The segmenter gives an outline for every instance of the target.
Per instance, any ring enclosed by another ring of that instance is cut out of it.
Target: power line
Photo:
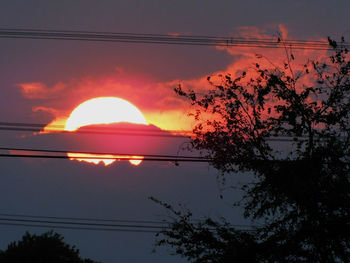
[[[275,39],[271,38],[238,37],[213,36],[203,35],[183,35],[175,34],[177,35],[165,34],[148,34],[142,33],[144,34],[136,33],[130,33],[99,31],[89,31],[69,30],[65,30],[43,29],[31,29],[7,28],[0,28],[0,30],[11,31],[15,31],[19,32],[22,31],[29,32],[33,31],[38,32],[53,32],[80,33],[97,34],[114,35],[124,35],[128,36],[129,35],[134,36],[132,35],[147,36],[151,36],[155,37],[159,36],[172,37],[187,37],[191,38],[192,37],[204,39],[221,39],[226,38],[244,40],[250,40],[255,41],[253,40],[264,41],[275,41],[273,40]],[[316,40],[303,40],[289,39],[289,41],[294,42],[302,42],[320,44],[324,44],[325,42],[326,41]]]
[[[182,162],[202,162],[206,163],[211,161],[211,159],[199,159],[191,158],[193,159],[183,158],[158,158],[144,157],[146,158],[140,157],[119,157],[91,156],[90,157],[86,156],[76,156],[72,157],[60,155],[41,155],[21,154],[0,154],[0,157],[24,158],[56,159],[71,159],[102,160],[100,159],[107,160],[111,160],[128,161],[132,160],[149,161],[156,161],[175,162],[173,163]]]
[[[63,131],[61,130],[59,131],[55,129],[46,129],[46,132],[49,132],[65,134],[75,133],[84,134],[110,135],[129,136],[136,136],[157,137],[178,138],[184,138],[185,136],[170,134],[166,134],[154,133],[153,134],[151,130],[149,133],[141,132],[112,132],[104,131],[84,130],[77,130],[73,132],[69,131]],[[8,127],[0,127],[0,130],[13,131],[21,131],[36,132],[40,132],[44,131],[42,129],[32,128],[28,128]]]
[[[125,136],[148,137],[160,137],[176,139],[181,139],[190,138],[190,136],[188,135],[164,134],[154,133],[136,132],[135,133],[133,129],[131,132],[109,132],[89,130],[77,130],[72,132],[70,131],[64,131],[60,130],[60,131],[50,129],[46,129],[47,135],[51,130],[51,134],[55,133],[62,134],[85,134],[96,135]],[[0,127],[0,131],[18,131],[35,132],[39,132],[43,131],[42,129],[28,128],[6,127]],[[274,136],[265,138],[266,141],[278,141],[282,142],[287,141],[287,142],[294,141],[294,140],[290,138],[285,138],[288,137],[293,137],[291,136],[284,136],[280,135],[278,136]],[[306,136],[298,136],[298,138],[306,138]],[[278,138],[280,137],[285,137],[283,138]]]
[[[101,156],[95,155],[97,156],[87,156],[85,155],[77,156],[54,155],[50,155],[18,154],[0,154],[0,157],[24,158],[55,159],[73,159],[84,160],[82,159],[91,160],[109,160],[128,161],[132,160],[147,161],[172,162],[176,164],[180,162],[209,163],[214,161],[214,158],[205,158],[201,157],[195,158],[168,158],[146,157],[142,157],[142,153],[140,156],[124,156],[126,157],[121,156],[109,157],[101,155]],[[281,163],[285,162],[302,161],[306,162],[309,160],[292,160],[274,159],[269,160],[252,160],[248,162],[260,163],[273,162],[277,162]],[[346,161],[340,161],[345,164],[350,164],[350,162]],[[323,164],[328,164],[331,162],[323,162]]]
[[[0,213],[0,217],[9,217],[30,218],[48,219],[69,220],[78,221],[99,222],[120,222],[125,223],[123,222],[130,223],[153,224],[163,224],[168,222],[162,221],[142,220],[119,219],[115,219],[97,218],[76,217],[71,217],[51,216],[36,215],[20,214]]]
[[[187,35],[179,35],[175,36],[158,34],[115,33],[109,32],[74,31],[56,30],[22,29],[2,28],[0,31],[0,38],[39,39],[64,40],[87,41],[108,42],[131,43],[151,44],[184,45],[207,46],[241,47],[274,48],[280,48],[291,47],[295,49],[330,50],[329,43],[325,41],[303,40],[289,40],[279,41],[274,39],[254,38],[228,37],[201,36]],[[345,46],[349,46],[349,43],[344,43]]]
[[[37,215],[19,214],[5,213],[0,213],[0,217],[7,217],[28,218],[46,219],[61,220],[70,220],[77,221],[98,222],[115,222],[128,223],[149,224],[154,224],[158,225],[171,224],[171,222],[163,220],[156,221],[152,220],[140,220],[122,219],[108,218],[110,219],[104,218],[97,218],[75,217],[67,217],[57,216]],[[245,224],[231,224],[232,226],[237,227],[256,227],[256,226]],[[193,220],[193,222],[200,222],[200,220]]]
[[[13,226],[37,227],[40,228],[60,229],[77,230],[101,231],[114,232],[123,232],[144,233],[151,233],[155,234],[158,233],[163,230],[167,230],[165,228],[161,230],[155,231],[157,230],[131,229],[110,228],[101,228],[87,227],[71,226],[67,226],[48,224],[40,224],[20,223],[16,223],[0,222],[0,225]],[[235,230],[240,231],[254,232],[255,230],[251,228],[252,229],[242,229],[244,228]]]
[[[159,226],[153,225],[149,225],[129,224],[113,224],[91,223],[81,222],[65,221],[51,220],[25,219],[5,218],[0,218],[1,223],[2,222],[7,221],[12,222],[31,223],[50,224],[71,225],[76,226],[97,227],[110,227],[125,228],[129,229],[130,228],[143,229],[141,228],[156,229],[161,229],[168,228],[163,226],[157,225]]]
[[[20,223],[8,223],[0,222],[0,225],[13,226],[17,226],[34,227],[45,228],[56,229],[54,228],[60,229],[79,230],[101,231],[114,232],[126,232],[145,233],[157,233],[160,231],[149,230],[129,229],[106,228],[97,228],[85,227],[69,226],[51,225],[47,225]]]
[[[166,226],[158,224],[159,225],[150,225],[149,223],[145,223],[149,225],[140,225],[140,222],[144,223],[149,221],[133,221],[139,224],[131,224],[132,221],[128,221],[128,224],[115,224],[97,223],[77,222],[83,220],[75,218],[73,222],[72,219],[56,217],[29,216],[21,215],[9,215],[7,216],[17,217],[21,217],[19,218],[0,217],[0,225],[25,226],[34,227],[55,228],[81,230],[107,231],[124,232],[133,232],[152,233],[156,233],[167,228]],[[51,218],[51,220],[25,219],[22,217],[39,218]],[[85,221],[88,219],[84,219]],[[92,221],[92,219],[89,220]]]
[[[79,230],[109,231],[126,232],[160,233],[158,232],[162,231],[168,231],[172,229],[172,223],[164,221],[156,221],[134,220],[117,220],[117,222],[121,221],[129,223],[127,224],[112,224],[100,223],[101,221],[106,222],[116,222],[116,220],[83,218],[60,217],[38,216],[20,215],[2,214],[0,215],[7,215],[7,217],[0,217],[0,225],[22,226],[52,228],[57,228]],[[254,231],[254,226],[246,225],[232,224],[233,227],[238,227],[240,231]],[[131,222],[138,222],[138,224],[131,224]],[[38,220],[43,218],[51,220]],[[38,218],[40,219],[27,219],[28,218]],[[211,231],[215,231],[215,228],[212,228]],[[85,223],[87,221],[92,221],[89,223]],[[144,222],[141,226],[140,222]],[[145,222],[149,222],[145,226]],[[18,217],[16,218],[9,218],[11,217]],[[78,222],[80,221],[85,221],[85,222]]]
[[[125,157],[135,156],[152,157],[159,158],[170,158],[191,159],[206,159],[206,158],[199,156],[194,156],[172,155],[155,155],[151,154],[131,153],[126,153],[104,152],[89,152],[85,151],[69,150],[56,150],[25,148],[0,147],[0,150],[12,151],[29,152],[33,152],[54,153],[65,153],[63,154],[72,153],[80,154],[99,155],[105,155],[122,156],[127,156]]]
[[[55,159],[76,159],[83,160],[81,159],[92,160],[110,160],[127,161],[134,160],[145,161],[172,162],[176,164],[180,162],[209,163],[214,161],[214,158],[205,158],[201,157],[195,158],[163,158],[135,156],[128,156],[122,157],[124,156],[107,157],[102,155],[100,156],[88,156],[84,155],[80,156],[76,156],[52,155],[44,155],[22,154],[0,154],[0,157],[24,158]],[[278,159],[264,160],[252,160],[248,162],[253,163],[259,163],[274,162],[283,163],[296,161],[296,162],[300,161],[306,162],[310,161],[306,159],[304,160],[288,160]],[[350,162],[346,160],[338,160],[342,163],[349,165]],[[329,164],[333,162],[321,162],[324,164]]]
[[[158,137],[162,137],[179,139],[190,138],[190,136],[195,134],[193,132],[184,130],[155,130],[143,128],[110,127],[84,127],[75,131],[65,131],[63,125],[57,125],[52,129],[46,128],[45,132],[49,133],[50,132],[54,133],[67,134],[74,134],[76,133],[81,134],[112,135],[119,136]],[[0,131],[14,131],[37,132],[43,132],[44,130],[45,124],[29,123],[7,122],[0,122]],[[280,135],[276,136],[272,135],[274,136],[264,138],[267,141],[271,141],[288,142],[293,141],[294,136]],[[298,138],[306,138],[306,136],[298,136]]]
[[[139,128],[117,127],[108,127],[86,126],[81,129],[86,130],[97,131],[101,130],[106,131],[104,130],[111,131],[136,131],[160,133],[171,133],[184,134],[188,133],[192,134],[193,132],[189,130],[165,130],[159,129],[145,128],[137,127]],[[48,124],[40,123],[34,123],[14,122],[0,122],[0,126],[27,127],[31,127],[38,128],[38,130],[33,130],[36,131],[43,131],[43,129],[50,131],[50,129],[53,131],[65,131],[65,125],[57,125],[59,124],[54,125],[50,125],[51,128],[45,127],[49,125]]]
[[[126,127],[106,127],[86,126],[74,131],[65,131],[63,125],[57,125],[52,128],[45,128],[46,124],[30,123],[6,122],[0,122],[0,131],[14,131],[37,132],[49,132],[67,134],[73,133],[86,134],[110,135],[125,136],[138,136],[155,137],[178,138],[178,139],[190,136],[192,133],[191,131],[179,130],[165,130],[141,127],[134,128]]]

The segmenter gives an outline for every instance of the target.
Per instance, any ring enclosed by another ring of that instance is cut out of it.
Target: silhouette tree
[[[183,256],[193,262],[350,262],[350,146],[350,59],[344,40],[339,43],[329,39],[332,52],[327,60],[307,62],[302,68],[294,71],[291,65],[294,55],[287,49],[287,61],[282,69],[277,67],[270,69],[262,68],[257,62],[252,72],[244,72],[238,77],[234,78],[229,74],[220,77],[219,81],[208,76],[212,88],[204,94],[199,94],[192,90],[184,91],[181,86],[175,89],[177,94],[189,100],[195,110],[193,115],[197,123],[193,131],[192,148],[201,151],[205,156],[213,159],[212,165],[222,172],[223,176],[240,172],[253,172],[256,177],[243,185],[244,197],[234,205],[243,205],[245,217],[263,223],[252,231],[237,230],[227,220],[216,221],[209,218],[198,223],[193,223],[191,211],[178,210],[159,200],[154,200],[170,210],[175,216],[170,229],[162,231],[157,240],[157,245],[168,245],[174,248],[174,252]]]
[[[5,251],[0,251],[0,262],[7,263],[15,263],[19,262],[24,263],[95,263],[98,263],[94,261],[89,259],[82,259],[79,255],[79,250],[72,246],[63,242],[63,237],[59,234],[51,231],[41,234],[43,235],[32,235],[28,232],[24,235],[20,241],[10,243]]]

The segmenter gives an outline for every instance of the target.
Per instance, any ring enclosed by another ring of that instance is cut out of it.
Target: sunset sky
[[[188,115],[191,111],[191,105],[175,94],[174,89],[179,85],[199,91],[208,89],[207,76],[228,72],[234,75],[253,66],[258,53],[269,59],[261,63],[267,67],[271,61],[276,65],[283,62],[284,50],[255,48],[117,43],[54,40],[8,39],[0,38],[0,79],[1,85],[0,122],[37,123],[46,124],[48,128],[64,126],[72,111],[84,101],[98,97],[117,97],[132,103],[143,115],[150,130],[157,132],[161,130],[170,135],[172,130],[192,130],[194,122]],[[2,202],[0,214],[21,214],[69,217],[104,218],[128,220],[159,220],[167,218],[167,212],[147,198],[152,196],[175,205],[181,202],[194,211],[197,216],[225,216],[237,224],[245,222],[239,211],[231,208],[232,200],[239,199],[239,192],[225,191],[223,200],[218,198],[222,191],[217,179],[218,172],[204,163],[186,163],[179,166],[166,162],[143,162],[137,166],[124,162],[117,162],[107,166],[68,160],[4,158],[0,160],[0,195]],[[350,39],[349,1],[342,0],[334,2],[328,1],[181,1],[98,1],[94,0],[58,1],[13,1],[2,1],[0,11],[0,29],[33,29],[156,34],[169,35],[232,36],[247,38],[276,38],[280,36],[286,39],[324,40],[328,37]],[[135,136],[106,136],[83,134],[72,134],[1,131],[0,147],[11,147],[108,152],[180,155],[191,154],[182,149],[187,141],[183,138],[157,137],[140,138]],[[139,233],[107,232],[57,229],[65,238],[68,243],[76,245],[82,256],[107,263],[120,262],[186,262],[178,257],[170,256],[164,248],[151,253],[155,238],[153,234]],[[41,233],[49,229],[0,225],[1,233],[0,248],[4,250],[10,241],[18,240],[26,230],[36,233]],[[307,58],[321,58],[327,55],[325,51],[295,51],[296,67],[301,66]],[[235,178],[233,182],[238,183],[241,178]],[[126,112],[114,112],[120,115]]]

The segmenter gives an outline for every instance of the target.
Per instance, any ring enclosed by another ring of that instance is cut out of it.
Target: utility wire
[[[56,229],[61,229],[80,230],[100,231],[115,232],[126,232],[145,233],[157,233],[160,231],[149,230],[129,229],[106,228],[101,228],[83,227],[71,226],[49,225],[32,224],[26,223],[10,223],[0,222],[0,225],[13,226],[17,226],[34,227]]]
[[[71,217],[51,216],[20,214],[0,213],[0,217],[8,217],[27,218],[31,218],[60,220],[70,220],[77,221],[98,222],[115,222],[130,223],[151,224],[156,224],[161,225],[166,224],[170,224],[170,222],[164,220],[160,221],[146,220],[141,220],[119,219],[115,219],[97,218],[75,217]],[[231,224],[232,226],[237,227],[253,227],[252,225],[242,224]],[[200,222],[200,220],[194,220],[194,222]]]
[[[157,230],[152,230],[134,229],[130,229],[110,228],[98,228],[88,227],[68,226],[57,225],[47,224],[39,224],[19,223],[14,223],[0,222],[0,225],[13,226],[37,227],[42,228],[59,229],[80,230],[98,231],[117,232],[124,232],[145,233],[151,233],[156,234],[154,233],[158,233],[162,230],[155,231]],[[256,230],[252,229],[237,229],[238,231],[242,231],[253,232]],[[165,230],[167,229],[162,229]]]
[[[129,161],[130,160],[151,161],[161,161],[178,163],[179,162],[202,162],[206,163],[211,161],[211,159],[199,159],[191,158],[193,159],[185,158],[158,158],[144,157],[146,158],[140,157],[112,157],[98,156],[100,157],[95,156],[91,157],[83,156],[76,156],[72,157],[60,155],[43,155],[23,154],[0,154],[0,157],[24,158],[33,158],[60,159],[74,159],[101,160],[99,159],[108,160],[118,160],[120,161],[125,160]]]
[[[132,156],[124,156],[106,157],[102,155],[101,156],[95,155],[97,156],[76,156],[70,157],[72,156],[58,155],[47,155],[40,154],[42,155],[26,154],[0,154],[0,157],[24,158],[35,158],[58,159],[70,159],[102,160],[110,160],[127,161],[134,160],[147,161],[172,162],[176,164],[180,162],[190,162],[209,163],[215,160],[212,158],[205,158],[201,157],[195,158],[162,158],[152,157]],[[282,163],[286,162],[301,161],[308,162],[308,160],[294,160],[273,159],[269,160],[251,160],[250,162],[266,163],[267,162],[277,162]],[[345,164],[350,164],[350,162],[346,160],[338,160]],[[333,162],[323,162],[323,164],[328,164]]]
[[[291,40],[285,40],[281,41],[273,39],[241,38],[239,37],[224,37],[204,36],[182,35],[173,36],[169,35],[124,33],[78,31],[50,30],[28,29],[20,29],[2,28],[0,31],[0,38],[39,39],[64,40],[87,41],[109,42],[130,43],[180,45],[211,46],[238,47],[276,48],[280,48],[291,47],[295,49],[330,50],[329,43],[325,41]],[[349,43],[344,43],[344,46],[349,46]]]
[[[122,156],[127,156],[125,157],[135,156],[151,157],[160,158],[171,158],[190,159],[208,159],[200,156],[191,156],[171,155],[160,155],[146,154],[136,153],[138,154],[132,153],[124,153],[104,152],[89,152],[85,151],[69,150],[56,150],[25,148],[0,147],[0,150],[12,151],[29,152],[33,152],[54,153],[65,153],[63,154],[70,153],[82,154],[99,155],[107,155]]]
[[[151,224],[163,224],[168,222],[162,221],[142,220],[119,219],[115,219],[95,218],[75,217],[73,217],[50,216],[36,215],[20,214],[0,213],[0,217],[7,217],[28,218],[32,218],[56,220],[70,220],[77,221],[98,222],[109,222],[130,223]]]
[[[102,155],[101,156],[95,155],[97,156],[83,156],[85,155],[77,156],[54,155],[18,154],[0,154],[0,157],[22,158],[51,159],[68,159],[73,160],[71,159],[88,160],[109,160],[128,161],[132,160],[147,161],[168,162],[172,162],[176,164],[180,162],[206,163],[214,162],[214,158],[201,158],[203,157],[197,158],[163,158],[135,156],[124,156],[106,157]],[[297,160],[270,159],[272,160],[251,160],[250,162],[264,163],[269,162],[276,162],[283,163],[288,162],[299,161]],[[345,164],[350,164],[350,162],[345,160],[340,161]],[[323,164],[328,164],[332,162],[323,162]],[[309,160],[298,160],[307,162]]]
[[[107,227],[112,228],[110,227],[125,228],[133,228],[140,229],[144,228],[153,229],[160,229],[169,228],[164,226],[158,225],[149,225],[129,224],[109,224],[103,223],[105,224],[99,223],[75,222],[71,221],[45,220],[24,219],[8,218],[0,218],[1,223],[2,222],[7,221],[12,222],[31,223],[50,224],[71,225],[76,226],[97,227]]]
[[[232,39],[232,37],[217,36],[199,35],[186,35],[158,34],[154,34],[126,33],[117,32],[95,31],[90,31],[68,30],[40,29],[36,29],[4,28],[0,28],[0,30],[11,31],[17,31],[21,32],[22,31],[29,32],[33,31],[38,32],[53,32],[80,33],[100,34],[111,35],[124,35],[128,36],[129,35],[134,36],[132,35],[147,36],[151,36],[155,37],[159,36],[174,37],[189,37],[189,38],[193,37],[205,39],[219,39],[228,38]],[[258,38],[248,37],[250,38],[244,37],[234,37],[234,39],[243,40],[248,40],[255,41],[253,40],[264,41],[274,41],[274,39],[272,38]],[[291,39],[288,41],[295,42],[302,42],[320,44],[324,44],[325,42],[326,41],[316,40],[301,40]]]
[[[149,131],[149,133],[141,132],[112,132],[104,131],[84,130],[77,130],[73,132],[67,131],[58,131],[55,129],[48,129],[45,131],[50,132],[48,131],[65,134],[75,133],[84,134],[110,135],[129,136],[136,136],[157,137],[178,138],[184,138],[185,136],[178,135],[168,134],[153,133],[153,131]],[[0,130],[13,131],[22,131],[35,132],[39,132],[43,131],[42,129],[34,128],[29,128],[9,127],[0,127]]]
[[[26,226],[35,227],[58,228],[69,229],[84,230],[107,231],[139,232],[150,233],[157,233],[161,231],[168,231],[172,229],[170,222],[158,222],[162,224],[154,225],[147,224],[142,225],[138,224],[117,224],[95,223],[77,222],[82,219],[72,218],[71,219],[60,217],[54,217],[32,216],[16,215],[18,218],[0,217],[0,225]],[[254,231],[253,226],[247,225],[233,225],[231,226],[241,228],[236,230],[247,231]],[[25,219],[22,217],[39,218],[51,218],[51,220]],[[153,221],[130,221],[127,222],[155,222]],[[94,220],[92,219],[84,219],[84,221],[89,220]],[[247,227],[244,229],[239,227]],[[216,231],[213,227],[212,231]],[[57,218],[53,220],[53,218]]]
[[[140,132],[140,131],[144,132],[161,133],[169,133],[184,134],[189,133],[187,134],[192,134],[193,132],[189,130],[166,130],[147,128],[138,128],[116,127],[110,127],[86,126],[87,127],[82,127],[83,130],[90,131],[123,131],[135,131]],[[5,127],[9,126],[18,127],[32,127],[37,128],[39,129],[34,131],[43,131],[44,129],[48,124],[38,123],[33,123],[13,122],[0,122],[0,126],[5,126]],[[50,125],[51,128],[47,128],[44,130],[53,131],[65,131],[65,125]]]
[[[83,127],[75,131],[65,131],[63,125],[56,125],[52,128],[45,128],[46,124],[30,123],[6,122],[0,122],[0,130],[17,131],[40,132],[51,132],[67,134],[71,133],[92,134],[108,135],[131,136],[149,136],[156,137],[179,138],[183,138],[192,134],[194,134],[190,131],[180,130],[164,130],[148,128],[142,128],[114,127],[98,127],[92,126]]]
[[[190,138],[193,132],[184,130],[154,130],[141,128],[111,127],[84,127],[75,131],[66,131],[62,129],[56,129],[56,127],[53,129],[45,129],[45,132],[50,132],[64,134],[76,134],[74,133],[83,134],[112,135],[119,136],[129,136],[162,137],[179,139]],[[28,123],[8,122],[0,122],[0,131],[11,131],[42,132],[44,131],[45,124]],[[276,136],[266,137],[266,141],[273,141],[286,142],[293,141],[293,136],[281,135]],[[57,125],[57,128],[63,128],[63,125]],[[308,138],[305,136],[298,136],[298,138]]]
[[[155,133],[151,133],[139,132],[115,132],[87,130],[77,130],[72,132],[70,131],[61,131],[57,132],[57,130],[47,129],[46,132],[48,132],[52,131],[52,133],[67,134],[85,134],[98,135],[125,136],[148,137],[160,137],[176,139],[181,139],[190,138],[190,136],[188,135],[164,134]],[[0,127],[0,131],[16,131],[35,132],[39,132],[44,131],[41,129],[29,128],[7,127]],[[291,136],[284,136],[280,135],[275,137],[274,136],[266,138],[265,140],[268,141],[294,141],[293,139],[289,138],[277,138],[280,137],[293,137]],[[306,138],[306,136],[298,136],[298,138]]]

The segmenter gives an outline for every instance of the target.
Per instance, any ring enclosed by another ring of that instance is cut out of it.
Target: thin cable
[[[0,221],[19,222],[31,223],[50,224],[56,224],[80,226],[101,227],[107,227],[128,228],[135,228],[140,229],[138,228],[158,229],[163,229],[168,227],[162,226],[148,225],[128,224],[111,224],[93,223],[65,221],[49,220],[38,220],[24,219],[4,218],[0,218]]]
[[[0,213],[0,216],[10,217],[29,218],[48,219],[69,220],[79,221],[96,222],[113,222],[132,223],[159,224],[163,224],[168,222],[163,221],[159,221],[141,220],[137,220],[117,219],[110,219],[94,218],[74,217],[60,217],[52,216],[32,215],[18,214]]]
[[[42,228],[48,228],[55,229],[55,228],[59,229],[80,230],[98,231],[117,232],[123,232],[144,233],[160,233],[161,230],[157,231],[153,230],[149,230],[131,229],[126,229],[106,228],[99,228],[83,227],[71,226],[73,227],[68,226],[52,225],[29,224],[25,223],[10,223],[0,222],[0,225],[13,226],[37,227]],[[255,232],[255,230],[253,229],[237,229],[237,231]]]
[[[162,35],[123,33],[90,32],[88,31],[72,31],[50,30],[22,29],[0,29],[0,38],[16,38],[39,39],[65,40],[110,42],[156,44],[196,45],[209,46],[224,46],[229,47],[233,46],[240,47],[276,48],[294,47],[292,48],[297,49],[330,50],[329,43],[325,41],[290,40],[278,41],[271,39],[243,38],[235,37],[219,37],[184,36],[180,35],[176,36]],[[343,43],[344,46],[349,46],[349,43]]]
[[[158,155],[135,153],[124,153],[104,152],[89,152],[85,151],[69,150],[53,150],[43,149],[23,148],[2,147],[0,147],[0,150],[13,151],[20,151],[35,152],[56,153],[65,153],[63,154],[72,153],[80,154],[101,155],[107,155],[122,156],[127,156],[125,157],[135,156],[151,157],[160,158],[171,158],[190,159],[206,159],[206,158],[199,156],[190,156],[170,155]]]
[[[104,135],[127,136],[164,137],[169,138],[179,139],[190,138],[190,134],[193,135],[193,132],[188,131],[174,130],[170,131],[172,132],[181,134],[183,135],[169,134],[160,134],[169,132],[165,130],[156,130],[154,131],[146,129],[131,129],[123,127],[119,128],[106,128],[106,129],[102,127],[90,128],[87,127],[80,130],[72,131],[74,132],[54,129],[46,129],[46,131],[49,135],[49,131],[52,131],[53,133],[68,134],[74,134],[76,133],[81,134]],[[7,126],[5,127],[0,127],[0,131],[16,131],[39,132],[43,132],[43,129],[37,128],[26,128],[29,127],[38,127],[43,124],[20,123],[0,122],[0,126]],[[287,137],[291,137],[293,136],[282,135],[277,136],[272,136],[265,139],[268,141],[295,141],[291,138],[286,138]],[[119,129],[131,132],[118,132]],[[308,138],[305,136],[298,136],[298,138]],[[102,131],[105,130],[112,130],[112,132],[108,131]],[[8,126],[16,126],[14,127],[6,127]],[[19,126],[25,126],[23,128]],[[117,132],[113,132],[114,129]],[[283,136],[284,138],[279,138]]]
[[[209,163],[214,161],[214,159],[209,159],[202,158],[198,159],[192,158],[194,159],[172,158],[152,158],[144,157],[146,158],[138,157],[113,157],[95,156],[91,157],[83,156],[76,156],[72,157],[59,155],[40,155],[18,154],[0,154],[0,157],[24,158],[35,158],[58,159],[81,159],[79,160],[86,159],[109,160],[128,161],[132,160],[147,161],[172,162],[176,164],[179,162],[190,162]],[[285,162],[301,161],[308,162],[308,160],[252,160],[249,162],[261,163],[272,162],[287,163]],[[350,161],[344,161],[338,160],[345,164],[350,164]],[[328,164],[332,162],[323,162],[323,164]]]
[[[82,127],[83,130],[98,130],[119,131],[140,131],[160,133],[180,133],[178,134],[191,133],[191,134],[194,132],[187,130],[163,130],[159,129],[155,130],[144,128],[137,128],[115,127],[93,127],[85,126],[87,127]],[[44,128],[49,125],[48,124],[38,123],[34,123],[12,122],[0,122],[0,126],[5,126],[24,127],[28,127],[41,128],[41,129],[37,131],[43,131]],[[65,131],[65,125],[53,125],[51,124],[50,126],[53,132],[54,131]],[[50,128],[46,128],[46,130],[49,129],[50,131]]]
[[[150,161],[156,161],[175,162],[173,163],[182,162],[197,162],[206,163],[212,161],[211,159],[199,159],[191,158],[193,159],[181,158],[152,158],[144,157],[146,158],[138,157],[108,157],[102,156],[98,157],[76,156],[72,157],[60,155],[39,155],[19,154],[0,154],[0,157],[24,158],[36,158],[57,159],[81,159],[102,160],[100,159],[107,160],[112,160],[127,161],[131,160]]]
[[[232,43],[226,42],[228,43],[194,43],[175,41],[170,42],[162,41],[144,41],[120,40],[98,39],[75,38],[59,37],[37,37],[15,36],[1,36],[0,34],[0,38],[21,39],[29,39],[52,40],[68,40],[79,41],[102,42],[109,42],[128,43],[151,44],[177,45],[205,46],[209,46],[216,47],[218,46],[229,47],[264,48],[286,48],[276,44],[264,45],[258,43],[256,44],[252,44]],[[317,50],[324,51],[331,50],[333,49],[324,47],[324,48],[296,46],[297,45],[293,44],[293,49],[308,50]],[[292,47],[292,44],[288,44],[288,47]]]
[[[113,132],[93,131],[78,130],[73,132],[65,131],[59,132],[55,131],[51,133],[42,133],[45,134],[85,134],[95,135],[124,136],[148,137],[160,137],[176,139],[190,139],[191,137],[187,135],[160,134],[144,133],[120,132]],[[295,141],[292,136],[286,136],[280,135],[278,136],[273,136],[265,138],[266,141],[273,141],[288,142]],[[0,131],[18,131],[39,132],[43,130],[32,128],[27,128],[7,127],[0,127]],[[305,136],[299,136],[296,138],[307,139],[307,137]],[[280,138],[280,137],[284,137],[285,138]],[[290,137],[291,138],[286,138],[286,137]]]
[[[157,37],[161,36],[174,37],[191,37],[200,38],[221,39],[227,39],[234,38],[232,37],[219,36],[197,35],[177,35],[165,34],[167,35],[161,34],[154,34],[146,33],[148,34],[142,33],[130,33],[99,31],[88,31],[70,30],[38,29],[34,29],[4,28],[0,28],[0,30],[4,30],[9,31],[7,30],[16,31],[24,31],[31,32],[29,31],[44,32],[56,32],[77,33],[86,33],[97,34],[118,35],[132,35],[149,36],[153,36]],[[248,38],[238,37],[234,37],[235,38],[233,39],[245,40],[249,40],[270,41],[275,41],[274,38],[254,38],[250,37]],[[324,44],[325,42],[326,41],[314,40],[304,40],[290,39],[287,41],[295,42],[320,43]]]
[[[79,227],[71,227],[67,226],[51,225],[46,225],[18,223],[8,223],[0,222],[0,225],[15,226],[35,227],[44,228],[49,228],[53,229],[55,228],[60,229],[79,230],[84,230],[99,231],[118,232],[126,232],[145,233],[158,233],[159,231],[132,229],[125,229],[105,228],[99,228]]]
[[[17,222],[13,224],[28,224],[35,225],[32,223],[39,224],[42,226],[53,225],[56,227],[65,227],[83,229],[106,230],[113,230],[117,229],[119,231],[124,230],[129,230],[133,231],[137,230],[144,231],[164,231],[173,229],[171,226],[157,225],[159,226],[150,225],[124,224],[110,224],[92,223],[60,221],[54,220],[53,221],[47,220],[36,220],[22,219],[4,218],[0,218],[1,223]],[[214,228],[209,230],[215,230]]]
[[[78,156],[71,157],[69,156],[47,155],[35,155],[13,154],[0,154],[0,157],[28,158],[36,158],[59,159],[86,159],[109,160],[128,161],[132,160],[145,161],[160,161],[171,162],[176,164],[179,162],[210,163],[215,161],[212,157],[212,159],[208,158],[208,159],[203,158],[197,159],[193,158],[193,159],[168,158],[153,158],[131,157],[110,157],[98,156],[94,157]],[[303,161],[304,162],[308,162],[308,160],[294,160],[273,159],[269,160],[252,160],[248,163],[266,163],[270,162],[274,163],[275,162],[280,163],[299,162]],[[341,163],[345,164],[350,165],[350,161],[346,160],[337,160]],[[334,162],[321,162],[324,164],[334,164]],[[238,160],[234,161],[237,162]]]
[[[14,214],[4,213],[0,213],[0,218],[1,216],[10,217],[29,218],[48,219],[69,220],[77,221],[106,222],[118,222],[135,223],[156,224],[160,225],[167,224],[171,224],[171,222],[163,220],[163,221],[138,220],[114,219],[91,218],[79,217],[62,217],[50,216],[34,215]],[[255,226],[244,224],[231,224],[232,226],[237,227],[253,227]],[[200,222],[200,220],[192,220],[195,222]]]
[[[133,232],[138,231],[155,232],[164,231],[168,231],[172,230],[172,226],[166,226],[162,225],[158,226],[149,225],[123,224],[110,224],[92,223],[60,221],[54,220],[53,221],[47,220],[36,220],[22,219],[4,218],[0,218],[0,224],[28,225],[33,226],[55,227],[60,228],[78,229],[93,230],[97,230],[120,231],[129,231]],[[214,228],[209,230],[215,231]]]
[[[140,132],[134,132],[136,133],[130,132],[113,132],[95,131],[83,130],[79,130],[72,132],[68,131],[64,131],[50,130],[54,133],[69,134],[73,133],[86,134],[109,135],[126,136],[137,136],[156,137],[177,138],[186,138],[186,136],[177,135],[169,134],[162,134],[152,133],[150,130],[150,133]],[[39,132],[44,131],[41,129],[33,128],[29,128],[9,127],[0,127],[0,130],[15,131]]]

